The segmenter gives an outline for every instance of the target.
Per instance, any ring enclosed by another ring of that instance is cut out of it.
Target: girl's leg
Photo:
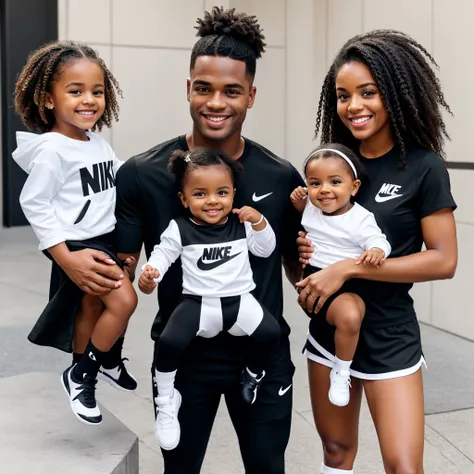
[[[361,324],[365,313],[365,305],[362,299],[357,295],[353,293],[343,293],[335,298],[328,308],[326,318],[327,322],[335,327],[335,339],[336,357],[341,360],[346,361],[352,361],[357,346]]]
[[[181,356],[199,331],[200,323],[201,302],[199,298],[184,298],[172,314],[165,327],[158,342],[155,346],[154,363],[155,371],[154,376],[157,392],[155,400],[157,414],[154,429],[155,436],[160,446],[165,450],[172,450],[179,444],[181,433],[178,415],[181,403],[181,395],[174,387],[175,379]]]
[[[100,297],[105,307],[96,324],[85,350],[85,355],[73,369],[73,373],[76,380],[81,380],[85,374],[95,380],[106,354],[117,340],[126,326],[137,305],[137,297],[129,278],[124,278],[122,286],[106,295]]]
[[[351,474],[358,447],[358,429],[362,390],[362,382],[356,378],[352,383],[350,401],[346,407],[337,407],[330,403],[327,396],[329,388],[329,378],[330,368],[315,362],[308,360],[308,370],[312,408],[316,427],[322,442],[324,453],[324,462],[322,472],[328,474],[339,473],[338,469],[347,474]]]
[[[369,407],[378,435],[386,474],[423,474],[424,428],[424,398],[422,373],[420,369],[412,375],[387,380],[369,381],[364,382],[365,391]]]
[[[365,304],[359,296],[353,293],[343,293],[335,298],[328,308],[326,316],[327,322],[335,327],[335,365],[330,374],[331,385],[329,391],[329,399],[334,405],[341,406],[345,406],[349,402],[350,394],[349,388],[350,384],[350,374],[349,370],[357,347],[362,320],[365,314]]]
[[[74,361],[76,363],[80,360],[90,339],[95,326],[100,316],[104,310],[104,305],[100,298],[92,295],[84,294],[79,311],[76,317],[75,321],[73,345]]]

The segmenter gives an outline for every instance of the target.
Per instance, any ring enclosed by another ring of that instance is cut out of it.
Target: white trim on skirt
[[[362,380],[384,380],[408,376],[418,371],[422,364],[427,368],[425,360],[423,356],[421,356],[420,361],[411,367],[399,370],[389,372],[373,374],[369,374],[350,369],[351,376]],[[334,367],[335,356],[328,351],[323,347],[312,337],[310,333],[307,333],[307,341],[318,351],[325,357],[321,357],[313,354],[306,349],[302,353],[309,359],[322,365],[332,368]]]

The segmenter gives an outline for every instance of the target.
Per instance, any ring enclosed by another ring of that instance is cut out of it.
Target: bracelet
[[[252,226],[256,226],[260,224],[261,224],[264,219],[263,213],[262,215],[261,213],[261,217],[258,222],[255,223],[251,223]]]

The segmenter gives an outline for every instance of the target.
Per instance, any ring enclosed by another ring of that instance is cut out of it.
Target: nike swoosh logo
[[[403,196],[403,194],[393,195],[384,196],[380,196],[378,193],[375,197],[375,201],[379,203],[385,202],[393,199],[398,198]]]
[[[214,269],[226,263],[241,254],[243,252],[239,252],[239,253],[226,257],[216,261],[207,263],[202,260],[201,256],[197,262],[197,267],[201,270],[206,271]]]
[[[273,192],[272,192],[259,196],[257,196],[256,193],[253,194],[252,199],[255,202],[257,202],[273,194]]]
[[[282,396],[286,394],[290,389],[292,385],[291,383],[289,386],[284,389],[283,387],[280,388],[278,394],[280,396]]]

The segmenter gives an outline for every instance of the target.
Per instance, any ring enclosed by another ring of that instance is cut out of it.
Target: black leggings
[[[250,336],[252,341],[248,362],[248,369],[257,374],[262,373],[278,344],[280,337],[280,327],[275,319],[250,293],[245,295],[219,298],[202,297],[191,295],[184,295],[180,303],[171,316],[156,346],[154,364],[156,369],[161,372],[171,372],[178,369],[181,357],[185,350],[196,336],[211,338],[224,331],[236,336]]]

